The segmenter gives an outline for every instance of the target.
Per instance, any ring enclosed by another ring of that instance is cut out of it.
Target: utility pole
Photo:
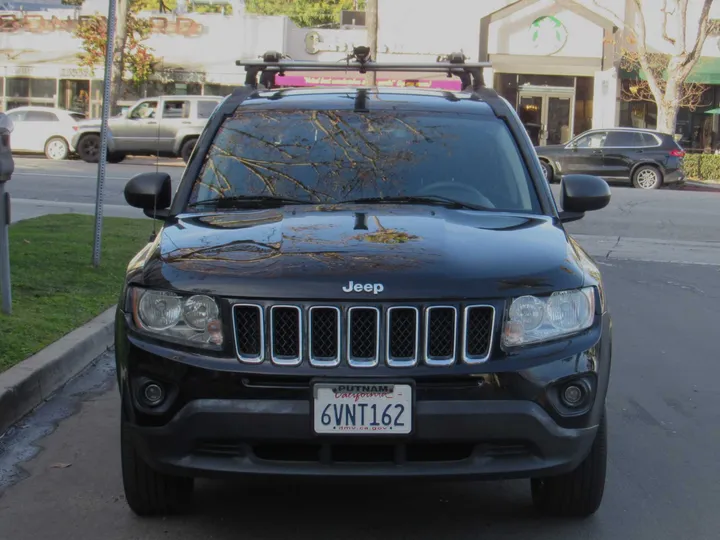
[[[367,0],[366,5],[366,26],[367,30],[368,46],[370,49],[370,56],[373,61],[377,61],[378,41],[378,0]],[[369,86],[376,86],[377,82],[376,71],[372,71],[367,73],[366,74],[366,84]]]

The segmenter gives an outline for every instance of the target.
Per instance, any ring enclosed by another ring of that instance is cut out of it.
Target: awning
[[[685,82],[711,85],[720,85],[720,57],[701,57],[696,64]],[[631,72],[620,70],[621,78],[646,80],[645,73],[641,70]]]

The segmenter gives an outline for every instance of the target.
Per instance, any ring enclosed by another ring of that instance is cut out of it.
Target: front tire
[[[192,138],[184,142],[181,148],[180,156],[186,164],[187,163],[194,148],[197,142],[197,138]]]
[[[546,162],[541,160],[540,163],[545,177],[548,182],[548,183],[552,183],[554,179],[554,172],[552,168],[549,163]]]
[[[121,428],[121,455],[122,475],[126,502],[134,513],[142,517],[160,515],[185,514],[190,511],[192,506],[194,482],[192,478],[171,476],[157,472],[144,462],[134,447],[124,428]]]
[[[77,152],[82,160],[88,163],[97,163],[99,160],[101,144],[101,140],[98,134],[91,133],[83,136],[78,143]]]
[[[589,454],[574,471],[561,475],[545,478],[531,479],[532,500],[537,510],[546,515],[560,517],[588,517],[598,510],[602,501],[606,477],[607,459],[607,426],[606,415],[604,414]]]
[[[53,137],[46,142],[44,151],[47,158],[51,160],[61,161],[67,159],[69,154],[69,146],[66,140],[61,137]]]
[[[634,188],[645,189],[645,190],[658,189],[662,184],[662,175],[659,169],[653,166],[647,165],[642,165],[633,174],[632,180]]]

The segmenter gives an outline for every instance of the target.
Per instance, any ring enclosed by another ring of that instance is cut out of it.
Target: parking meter
[[[14,127],[11,119],[4,113],[0,113],[0,296],[2,300],[2,311],[6,314],[11,314],[11,290],[9,250],[9,238],[8,231],[10,223],[10,196],[5,190],[5,185],[11,178],[14,171],[14,162],[11,151],[10,137]]]

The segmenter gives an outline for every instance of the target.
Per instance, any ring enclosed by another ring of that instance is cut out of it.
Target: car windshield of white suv
[[[320,203],[382,202],[450,204],[457,201],[457,207],[533,213],[539,213],[539,203],[524,163],[512,136],[504,122],[494,117],[475,115],[403,111],[301,110],[246,111],[239,111],[224,121],[209,150],[189,198],[188,207],[199,210],[239,205],[253,201],[274,201],[279,204]]]

